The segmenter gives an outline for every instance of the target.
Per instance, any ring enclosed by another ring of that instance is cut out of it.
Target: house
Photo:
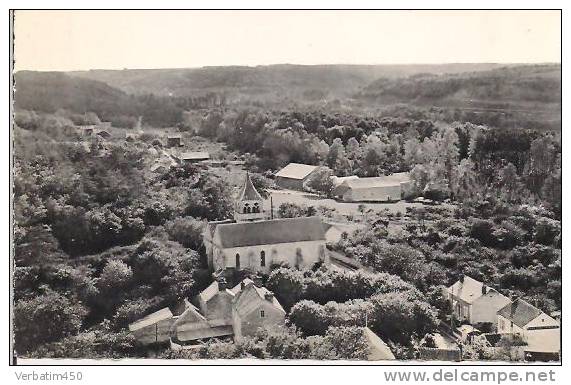
[[[182,146],[182,136],[179,134],[169,134],[167,137],[167,146],[170,147],[178,147]]]
[[[286,313],[281,305],[269,290],[260,285],[256,285],[253,280],[246,278],[231,289],[227,288],[224,279],[216,280],[198,295],[196,300],[199,304],[199,308],[191,305],[176,319],[171,329],[172,340],[177,344],[217,337],[217,338],[234,336],[237,341],[246,336],[254,335],[260,328],[284,325]]]
[[[521,299],[517,299],[498,310],[497,315],[498,333],[504,334],[506,333],[520,336],[527,345],[524,350],[530,353],[558,353],[560,350],[561,335],[559,322],[536,307]]]
[[[85,137],[88,137],[93,135],[95,126],[81,126],[81,135]]]
[[[290,163],[285,167],[275,174],[276,180],[276,184],[281,187],[285,189],[289,189],[294,190],[303,191],[303,185],[309,178],[319,167],[317,166],[302,164],[294,163]]]
[[[491,324],[496,326],[497,318],[497,311],[507,305],[511,300],[494,289],[468,276],[462,276],[456,283],[445,289],[445,295],[451,303],[453,314],[456,319],[460,321],[466,321],[472,325],[481,324]]]
[[[388,176],[361,178],[346,179],[333,190],[333,195],[338,199],[347,202],[365,202],[396,201],[401,200],[410,183],[409,173],[396,173]]]
[[[196,163],[202,161],[209,160],[210,156],[208,152],[187,152],[181,154],[180,158],[183,163]]]
[[[368,350],[368,354],[367,358],[369,361],[390,360],[396,360],[395,356],[387,345],[380,337],[367,327],[363,327],[363,336],[367,342]]]
[[[268,327],[281,326],[285,325],[286,312],[270,290],[264,287],[258,287],[252,281],[248,282],[242,281],[234,299],[232,306],[232,321],[234,333],[234,339],[239,342],[243,337],[255,335],[258,330]]]
[[[293,267],[310,267],[319,262],[329,263],[329,259],[325,249],[325,228],[320,218],[314,217],[267,219],[268,215],[264,208],[262,199],[252,183],[250,177],[246,174],[246,179],[234,206],[234,221],[209,222],[203,234],[203,241],[205,246],[209,267],[213,270],[224,270],[229,268],[239,270],[247,269],[252,271],[269,272],[271,264],[286,263]]]
[[[171,327],[175,321],[175,317],[169,308],[167,307],[150,314],[139,320],[128,325],[129,330],[139,342],[146,344],[169,341]]]

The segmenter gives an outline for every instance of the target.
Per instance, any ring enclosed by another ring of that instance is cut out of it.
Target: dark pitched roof
[[[542,312],[541,310],[521,299],[516,299],[516,300],[506,305],[506,306],[499,310],[497,314],[513,322],[518,326],[523,328],[531,321],[539,316]]]
[[[247,200],[254,200],[261,201],[263,200],[261,196],[258,192],[253,185],[253,184],[249,175],[247,173],[244,184],[240,193],[239,198],[240,201]]]
[[[272,244],[286,243],[308,241],[325,240],[325,233],[321,219],[317,217],[303,217],[301,218],[286,218],[253,222],[249,222],[225,224],[220,224],[215,228],[220,237],[221,246],[225,248]]]

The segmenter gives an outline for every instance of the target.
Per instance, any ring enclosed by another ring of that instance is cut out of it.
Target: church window
[[[260,310],[260,316],[261,318],[265,318],[265,311],[264,310]]]
[[[260,212],[259,205],[258,203],[254,203],[254,205],[252,211],[254,213],[258,213]]]
[[[248,203],[247,203],[245,204],[244,205],[244,213],[250,213],[251,211],[251,209]]]
[[[236,269],[240,269],[240,256],[238,252],[235,257],[235,263],[236,261],[235,265]]]
[[[260,265],[261,267],[265,267],[266,263],[265,251],[261,251],[260,256]]]

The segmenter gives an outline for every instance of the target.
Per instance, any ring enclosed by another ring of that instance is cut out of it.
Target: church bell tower
[[[263,200],[261,196],[255,188],[248,173],[246,175],[245,181],[234,207],[234,217],[237,223],[238,222],[261,220],[266,219],[266,216],[263,207]]]

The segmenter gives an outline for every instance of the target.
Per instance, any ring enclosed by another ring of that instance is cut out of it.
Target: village
[[[353,231],[364,228],[367,213],[382,211],[406,221],[406,208],[436,204],[427,199],[403,200],[411,181],[408,173],[398,173],[381,177],[329,176],[332,190],[329,198],[307,188],[308,181],[324,167],[292,162],[273,174],[275,185],[264,199],[255,188],[243,160],[235,156],[235,160],[215,159],[207,149],[212,149],[212,143],[187,134],[170,133],[153,139],[149,146],[153,161],[148,168],[151,173],[164,173],[175,166],[196,165],[224,173],[229,169],[235,188],[232,219],[208,222],[202,236],[212,283],[197,295],[149,314],[129,324],[128,329],[139,342],[150,347],[167,346],[174,351],[195,350],[212,341],[241,341],[268,328],[284,327],[288,322],[288,314],[273,292],[263,286],[264,277],[279,265],[302,270],[323,266],[340,271],[371,271],[360,263],[335,249],[333,245]],[[462,349],[471,345],[485,345],[492,351],[496,349],[506,350],[505,342],[509,340],[508,355],[513,360],[552,360],[560,357],[560,313],[549,315],[533,305],[517,297],[509,298],[484,282],[463,275],[442,293],[450,308],[450,324],[441,321],[437,331],[423,337],[431,342],[420,348],[415,359],[424,360],[462,361]],[[387,344],[364,324],[369,360],[394,360],[395,356]],[[98,127],[87,126],[79,128],[82,137],[96,141],[102,151],[112,136],[120,140],[122,132],[109,126]],[[306,217],[279,218],[277,207],[287,203],[313,205],[323,208]],[[140,129],[125,133],[124,141],[137,141],[144,132]],[[220,159],[220,146],[214,147]],[[500,340],[505,341],[502,346],[497,345]],[[320,215],[324,209],[328,216]]]

